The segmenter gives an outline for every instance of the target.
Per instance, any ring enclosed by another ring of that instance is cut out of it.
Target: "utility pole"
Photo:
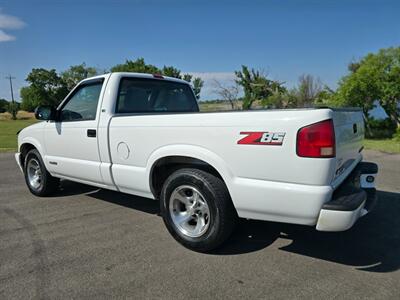
[[[10,75],[4,78],[9,79],[10,85],[11,96],[12,102],[11,101],[12,105],[11,110],[12,115],[12,119],[15,120],[16,120],[16,109],[13,93],[12,79],[15,79],[15,77],[13,77]]]

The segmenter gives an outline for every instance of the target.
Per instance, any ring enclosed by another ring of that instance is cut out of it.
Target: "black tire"
[[[27,154],[25,158],[24,165],[24,173],[25,181],[31,193],[35,195],[40,197],[49,196],[57,190],[59,186],[59,178],[53,177],[47,170],[43,162],[42,158],[40,154],[36,149],[31,149]],[[31,184],[29,177],[29,172],[33,173],[34,168],[30,167],[30,163],[35,166],[37,166],[41,173],[40,178],[35,184]]]
[[[200,252],[207,252],[217,248],[223,244],[230,236],[234,229],[238,218],[225,183],[219,178],[211,174],[201,170],[188,168],[184,168],[176,171],[170,175],[164,183],[161,193],[160,200],[161,211],[165,225],[172,236],[180,243],[184,246],[192,250]],[[209,213],[207,229],[200,236],[194,237],[183,233],[173,221],[173,216],[175,209],[170,210],[170,201],[177,201],[170,198],[173,192],[178,190],[182,187],[192,187],[201,194],[207,204],[207,211]]]

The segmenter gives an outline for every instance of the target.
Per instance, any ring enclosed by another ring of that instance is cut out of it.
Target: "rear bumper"
[[[333,194],[332,199],[324,204],[320,212],[317,224],[316,229],[322,231],[343,231],[348,229],[353,226],[358,219],[371,211],[375,204],[377,199],[375,185],[375,181],[378,171],[377,165],[373,163],[361,162],[357,166],[346,180]]]

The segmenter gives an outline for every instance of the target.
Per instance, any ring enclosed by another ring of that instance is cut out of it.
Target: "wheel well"
[[[25,158],[27,153],[31,150],[36,148],[35,146],[29,143],[25,143],[21,145],[20,150],[20,160],[21,166],[24,166]]]
[[[195,158],[183,156],[169,156],[160,159],[155,162],[152,168],[150,178],[150,184],[151,190],[156,199],[158,199],[160,195],[162,187],[166,179],[175,171],[182,168],[193,168],[200,169],[214,175],[222,180],[222,177],[216,169],[212,166],[206,162]]]

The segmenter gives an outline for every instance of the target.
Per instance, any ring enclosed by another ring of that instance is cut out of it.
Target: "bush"
[[[4,99],[0,99],[0,113],[3,113],[7,111],[9,103],[8,101]]]
[[[400,128],[399,126],[396,130],[397,131],[393,134],[393,138],[395,141],[399,141],[400,143]]]
[[[5,113],[0,113],[0,121],[5,121],[10,120],[12,119],[12,115],[8,112],[3,112]]]
[[[35,119],[34,113],[29,112],[21,110],[17,112],[17,120],[30,120]],[[12,116],[11,113],[7,112],[3,113],[0,113],[0,121],[5,121],[12,120]]]
[[[367,138],[376,139],[391,138],[396,131],[397,126],[389,118],[385,119],[376,120],[376,119],[371,118],[366,122],[368,122],[367,126],[366,135]]]

